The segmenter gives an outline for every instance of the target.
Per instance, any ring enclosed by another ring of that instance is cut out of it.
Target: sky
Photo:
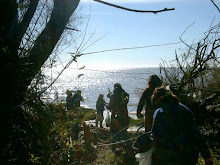
[[[80,38],[75,45],[81,48],[81,53],[88,54],[78,58],[78,67],[85,66],[86,68],[97,67],[105,68],[110,67],[158,67],[163,60],[167,61],[175,59],[175,50],[178,53],[186,49],[185,45],[179,39],[182,34],[182,39],[188,43],[197,42],[204,37],[204,33],[210,28],[211,23],[214,25],[219,22],[220,14],[216,7],[212,4],[211,0],[104,0],[104,1],[125,7],[138,10],[160,10],[166,8],[175,8],[175,10],[163,12],[157,14],[149,13],[139,13],[127,11],[109,6],[90,0],[81,0],[76,12],[81,18],[81,24],[77,27]],[[68,52],[74,52],[75,50],[73,45],[71,45],[62,56],[69,57]],[[144,48],[108,51],[104,51],[125,48],[133,48],[135,47],[146,47]],[[220,6],[220,1],[215,0],[216,4]],[[74,62],[70,67],[74,68],[76,64]],[[185,33],[183,34],[187,27],[189,27]],[[98,53],[90,53],[93,52],[98,52],[103,51]]]

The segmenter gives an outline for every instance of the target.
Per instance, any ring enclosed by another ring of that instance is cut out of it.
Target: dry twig
[[[151,11],[153,10],[138,10],[127,8],[113,4],[106,2],[105,2],[101,0],[93,0],[95,1],[106,5],[121,9],[134,12],[148,13],[152,13],[156,14],[160,12],[170,11],[175,10],[175,8],[171,8],[169,9],[165,8],[161,10]]]

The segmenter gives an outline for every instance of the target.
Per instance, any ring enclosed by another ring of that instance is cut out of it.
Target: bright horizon
[[[78,67],[86,66],[84,68],[107,68],[111,67],[115,68],[144,67],[159,67],[159,64],[164,61],[174,60],[176,50],[178,54],[187,49],[185,45],[181,43],[179,38],[188,26],[192,25],[184,34],[182,38],[188,43],[197,42],[203,37],[205,32],[209,30],[211,23],[214,25],[218,23],[220,14],[215,6],[208,0],[124,0],[106,0],[104,1],[132,9],[143,10],[160,10],[166,8],[175,8],[175,10],[163,12],[157,14],[149,13],[139,13],[131,12],[109,6],[90,0],[82,0],[78,8],[77,15],[81,16],[82,24],[76,28],[81,32],[76,33],[76,35],[81,35],[81,40],[79,40],[74,45],[69,47],[61,54],[66,59],[70,58],[69,52],[74,52],[74,47],[79,46],[86,31],[85,39],[83,43],[86,44],[82,49],[86,49],[82,53],[98,52],[79,57],[78,60]],[[126,48],[131,48],[134,47],[145,47],[147,48],[130,49],[110,51],[103,51],[106,50]],[[74,63],[69,67],[76,68],[77,64]]]

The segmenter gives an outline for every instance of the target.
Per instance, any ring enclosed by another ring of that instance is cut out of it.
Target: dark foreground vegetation
[[[70,164],[113,164],[111,165],[125,164],[127,157],[124,149],[123,144],[119,144],[116,151],[113,152],[110,143],[111,134],[108,129],[98,129],[92,125],[88,126],[84,124],[84,121],[93,120],[95,119],[95,110],[93,109],[80,108],[79,111],[69,112],[66,111],[65,104],[61,102],[46,104],[40,101],[36,104],[32,104],[33,108],[28,106],[23,107],[24,121],[16,121],[17,127],[13,126],[13,131],[10,137],[10,143],[4,151],[1,161],[2,164]],[[212,152],[213,159],[216,165],[219,164],[219,141],[216,134],[213,134],[212,127],[205,122],[207,125],[200,121],[200,125],[205,135]],[[136,125],[142,122],[144,120],[140,120],[131,119],[130,125]],[[132,132],[130,137],[135,138],[142,133]],[[200,156],[198,164],[204,164],[204,160]],[[202,117],[207,119],[207,117],[197,115],[198,123],[201,118]]]
[[[85,125],[84,121],[94,120],[96,116],[96,110],[80,107],[78,111],[67,112],[65,105],[62,101],[54,103],[45,103],[40,100],[35,99],[30,106],[26,105],[23,108],[24,121],[16,121],[14,126],[10,135],[9,143],[1,156],[1,164],[58,164],[56,165],[65,164],[91,164],[89,163],[98,164],[124,164],[127,157],[122,145],[118,145],[117,153],[113,152],[111,148],[110,142],[111,135],[108,129],[98,129],[93,126],[89,126]],[[131,124],[134,125],[142,121],[131,119]]]
[[[94,110],[88,109],[80,109],[78,112],[66,113],[64,103],[56,100],[49,103],[42,101],[42,97],[44,93],[51,85],[47,86],[44,83],[45,76],[41,74],[45,66],[53,67],[55,59],[49,56],[57,51],[57,45],[61,44],[62,37],[66,34],[76,30],[70,18],[78,5],[79,0],[55,0],[53,4],[43,4],[36,0],[19,1],[13,0],[9,1],[5,0],[0,0],[0,7],[1,26],[0,31],[0,52],[1,56],[0,63],[0,77],[2,78],[3,98],[0,99],[2,104],[0,119],[1,138],[0,145],[0,164],[58,164],[88,164],[94,162],[102,164],[122,164],[125,153],[123,152],[123,148],[116,154],[111,151],[108,145],[104,145],[106,150],[100,147],[98,142],[108,144],[109,135],[106,133],[106,137],[101,133],[93,131],[82,122],[86,120],[94,119]],[[216,25],[210,26],[203,39],[195,43],[191,44],[186,43],[180,38],[182,42],[186,45],[186,49],[181,52],[176,52],[176,59],[169,63],[166,61],[160,66],[161,70],[161,78],[164,85],[169,85],[171,89],[180,99],[187,106],[194,112],[197,123],[204,134],[209,146],[213,153],[215,164],[219,164],[220,144],[219,140],[220,134],[220,67],[219,54],[220,40],[219,35],[220,23]],[[65,69],[74,61],[82,55],[77,49],[71,60],[64,68]],[[46,61],[49,57],[52,62],[46,65]],[[46,12],[42,14],[43,9],[51,12]],[[101,158],[105,158],[103,162]],[[103,153],[105,150],[107,154]]]

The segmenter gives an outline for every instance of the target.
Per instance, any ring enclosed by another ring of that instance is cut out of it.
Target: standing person
[[[127,131],[127,129],[129,125],[129,118],[128,114],[127,105],[129,101],[129,94],[126,92],[124,90],[119,83],[115,83],[117,84],[114,84],[114,88],[113,93],[110,97],[110,101],[108,105],[106,106],[111,112],[112,113],[111,118],[110,130],[112,135],[111,142],[113,143],[112,148],[114,150],[116,149],[116,145],[114,143],[118,141],[124,140],[128,140],[130,137],[130,136]],[[127,155],[127,164],[133,164],[135,160],[133,151],[131,146],[131,142],[129,141],[127,141],[125,146],[125,150]]]
[[[170,91],[164,87],[156,88],[153,94],[152,99],[153,106],[158,109],[154,112],[152,131],[152,136],[155,146],[155,151],[153,155],[153,165],[162,165],[166,164],[173,165],[196,165],[200,151],[202,156],[205,160],[206,165],[212,165],[213,163],[209,149],[205,142],[203,137],[198,128],[195,122],[193,114],[189,108],[179,102],[178,98]]]
[[[143,91],[139,100],[138,106],[137,109],[137,114],[136,114],[138,118],[140,118],[142,117],[141,110],[142,112],[144,105],[145,107],[145,132],[150,131],[152,125],[153,117],[154,110],[151,103],[151,97],[155,88],[161,86],[162,84],[160,78],[156,75],[151,75],[148,80],[148,87],[146,87]]]
[[[73,99],[71,91],[67,90],[66,93],[67,94],[66,101],[66,108],[68,112],[72,110],[73,110]]]
[[[129,94],[126,92],[124,90],[119,83],[115,83],[117,84],[114,84],[114,89],[113,93],[110,97],[110,101],[107,107],[111,112],[111,124],[110,128],[112,133],[116,133],[120,130],[124,128],[129,126],[129,119],[127,107],[127,103],[129,102]]]
[[[105,110],[104,106],[105,108],[106,103],[104,99],[104,95],[103,94],[99,94],[98,100],[96,102],[96,108],[97,112],[96,119],[96,127],[98,127],[98,122],[100,122],[100,127],[103,128],[102,124],[103,120],[103,111]]]
[[[83,98],[81,95],[81,91],[79,90],[77,90],[73,97],[73,108],[76,110],[78,110],[80,106],[80,102],[85,100]]]

